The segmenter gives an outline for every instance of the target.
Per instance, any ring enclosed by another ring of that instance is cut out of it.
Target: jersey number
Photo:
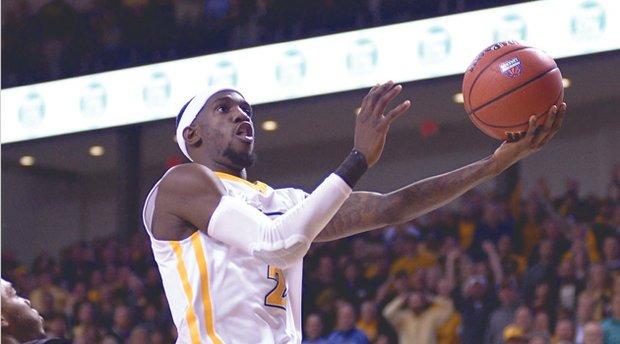
[[[265,296],[265,305],[282,309],[286,309],[286,301],[287,291],[286,284],[284,276],[282,269],[276,268],[268,264],[268,273],[267,278],[276,281],[275,287]]]

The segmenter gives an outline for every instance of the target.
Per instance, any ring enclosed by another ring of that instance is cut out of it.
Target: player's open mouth
[[[253,128],[251,124],[249,122],[245,121],[246,122],[241,122],[237,127],[235,131],[235,136],[247,143],[252,143],[254,139],[253,132]]]

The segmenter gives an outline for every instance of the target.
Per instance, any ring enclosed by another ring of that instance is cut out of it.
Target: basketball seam
[[[525,46],[521,46],[511,50],[510,50],[498,56],[481,69],[476,77],[472,82],[469,88],[468,93],[468,100],[467,104],[471,104],[471,100],[472,92],[474,86],[480,77],[487,68],[488,68],[495,62],[506,55],[520,50],[529,49],[533,47]],[[471,111],[472,113],[475,111]]]
[[[515,124],[508,126],[493,125],[486,122],[481,119],[474,113],[473,113],[469,115],[471,116],[472,115],[479,121],[483,124],[489,127],[494,128],[504,128],[502,129],[510,128],[514,128],[525,124],[529,122],[529,118],[528,120],[521,123]],[[542,114],[536,115],[537,119],[544,118],[547,114],[548,110],[545,110]],[[559,100],[562,94],[562,90],[560,92],[553,103],[553,104],[557,104],[558,100]]]

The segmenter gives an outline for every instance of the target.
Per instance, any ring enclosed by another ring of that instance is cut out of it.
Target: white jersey
[[[157,183],[147,197],[143,214],[145,227],[150,237],[152,249],[161,274],[165,292],[178,334],[177,343],[301,343],[301,303],[302,261],[283,271],[277,267],[268,265],[235,248],[208,236],[204,230],[198,230],[189,237],[180,241],[165,241],[154,238],[151,232],[151,225],[159,183]],[[252,183],[228,174],[216,173],[225,186],[228,195],[241,199],[270,217],[277,217],[304,199],[308,195],[301,190],[288,188],[275,190],[260,182]]]

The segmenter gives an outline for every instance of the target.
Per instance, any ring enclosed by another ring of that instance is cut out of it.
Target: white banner
[[[20,87],[1,90],[1,142],[6,143],[173,117],[196,92],[208,85],[233,84],[244,94],[250,103],[259,104],[363,88],[388,80],[407,82],[462,73],[478,52],[494,42],[509,39],[521,40],[544,50],[555,59],[620,49],[620,0],[547,0],[526,3],[314,38],[228,52]]]

